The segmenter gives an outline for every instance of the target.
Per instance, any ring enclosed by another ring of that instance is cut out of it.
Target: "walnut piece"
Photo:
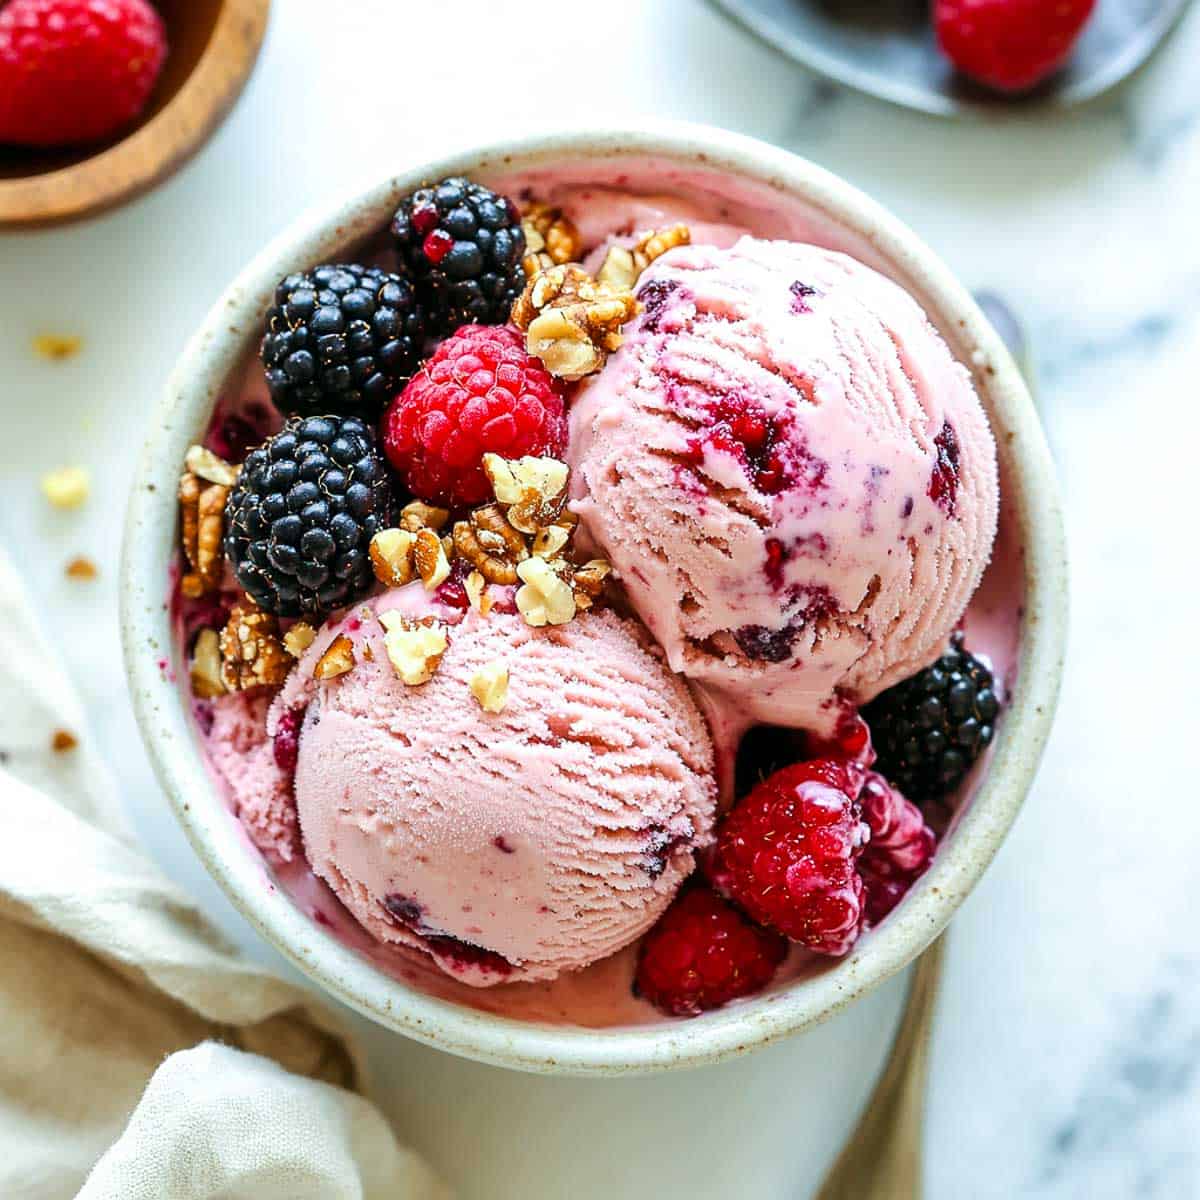
[[[615,245],[610,247],[596,277],[597,283],[616,289],[632,289],[645,269],[661,255],[678,246],[689,244],[691,239],[690,228],[682,223],[670,227],[642,232],[633,245],[627,248]]]
[[[534,627],[565,624],[576,616],[577,604],[571,587],[544,558],[533,557],[518,565],[517,573],[523,584],[516,594],[516,604],[526,623]]]
[[[228,622],[220,635],[223,681],[228,691],[243,690],[258,686],[279,686],[285,681],[293,660],[280,640],[278,622],[275,617],[256,608],[248,600],[233,607]]]
[[[303,653],[315,640],[316,632],[313,627],[304,621],[297,621],[284,636],[283,643],[287,652],[295,658],[299,658]]]
[[[527,276],[531,277],[540,270],[556,265],[564,264],[577,260],[582,249],[582,240],[574,223],[558,208],[535,202],[528,207],[522,217],[522,227],[525,234],[527,252],[522,264]]]
[[[527,456],[517,460],[507,460],[493,453],[483,455],[483,467],[492,485],[496,501],[506,508],[508,523],[521,533],[533,535],[557,519],[565,504],[569,469],[565,463],[550,457],[538,458]]]
[[[487,590],[487,582],[482,574],[478,570],[473,570],[465,577],[464,586],[471,609],[481,615],[486,617],[491,610],[493,603],[492,599]]]
[[[542,271],[528,281],[524,290],[513,306],[511,317],[513,324],[526,332],[526,351],[539,358],[554,376],[576,381],[600,369],[608,354],[621,345],[620,327],[641,309],[631,291],[598,284],[580,266],[565,263]]]
[[[190,670],[190,682],[193,695],[201,699],[213,699],[228,692],[223,677],[222,658],[219,633],[214,629],[207,628],[200,630],[194,645]]]
[[[181,476],[178,493],[181,516],[181,534],[184,556],[191,570],[184,574],[180,582],[180,590],[185,597],[196,599],[212,593],[219,587],[224,566],[222,546],[224,531],[224,513],[230,485],[208,480],[190,468]],[[206,461],[201,465],[218,473],[218,469]],[[222,462],[213,454],[212,458],[217,464]]]
[[[471,678],[469,685],[471,692],[483,710],[492,713],[500,713],[506,705],[508,696],[509,674],[503,663],[498,660],[492,660],[476,671]]]
[[[609,563],[602,559],[593,559],[580,566],[572,568],[570,575],[570,582],[577,609],[583,611],[590,609],[602,594],[605,582],[612,569]]]
[[[45,473],[41,480],[41,488],[46,498],[53,507],[65,510],[81,507],[87,500],[90,493],[90,476],[87,470],[81,467],[65,467]]]
[[[388,587],[399,587],[411,582],[415,575],[414,552],[417,536],[415,532],[403,528],[382,530],[374,535],[368,549],[376,580]]]
[[[210,450],[200,445],[192,445],[185,456],[185,469],[206,482],[220,484],[228,488],[236,484],[240,469],[227,462]]]
[[[312,677],[319,681],[327,681],[350,672],[356,664],[353,641],[345,634],[341,634],[333,640],[315,665]]]
[[[446,628],[441,622],[427,619],[415,622],[392,609],[379,614],[379,620],[385,631],[384,641],[389,660],[397,676],[406,686],[417,686],[429,681],[437,671],[448,644]]]
[[[442,541],[433,530],[426,528],[416,533],[413,549],[413,561],[418,575],[427,591],[432,591],[448,578],[450,571],[450,566]]]
[[[502,508],[493,503],[474,510],[468,520],[455,522],[452,537],[455,552],[469,563],[490,583],[510,585],[517,582],[516,565],[528,558],[528,548],[524,538],[509,522]]]
[[[560,556],[566,548],[570,541],[573,527],[560,523],[555,523],[539,530],[536,535],[532,547],[532,551],[535,556],[545,559],[554,559]]]
[[[414,533],[426,528],[439,532],[448,521],[450,513],[448,509],[436,507],[419,500],[413,500],[400,511],[399,529]]]

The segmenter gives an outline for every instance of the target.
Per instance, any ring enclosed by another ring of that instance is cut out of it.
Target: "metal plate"
[[[1190,0],[1100,0],[1067,68],[1031,93],[1018,99],[994,95],[959,77],[937,49],[932,29],[929,0],[712,0],[716,6],[799,63],[831,79],[893,103],[937,115],[952,116],[1043,107],[1063,108],[1093,99],[1136,70],[1175,27]]]

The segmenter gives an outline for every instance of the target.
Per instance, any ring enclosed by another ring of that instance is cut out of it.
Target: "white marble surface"
[[[1164,56],[1132,86],[1089,110],[1054,120],[954,126],[888,109],[816,83],[695,0],[609,0],[599,21],[590,5],[560,5],[564,30],[540,37],[545,8],[509,0],[462,0],[452,8],[382,0],[278,0],[260,69],[230,121],[194,163],[160,191],[113,215],[73,229],[0,238],[0,530],[44,598],[45,616],[84,695],[146,846],[253,953],[272,958],[203,874],[158,795],[128,708],[117,643],[115,579],[123,498],[148,411],[187,334],[234,272],[266,237],[300,211],[418,156],[540,124],[675,116],[736,128],[807,154],[875,194],[921,232],[972,286],[998,290],[1024,315],[1040,362],[1041,400],[1066,497],[1074,567],[1073,630],[1061,713],[1042,774],[1010,839],[955,923],[935,1048],[926,1150],[930,1199],[1200,1197],[1200,951],[1190,918],[1200,874],[1200,805],[1186,749],[1200,722],[1194,647],[1196,446],[1200,443],[1200,93],[1200,12],[1193,12]],[[403,1135],[431,1156],[467,1197],[809,1196],[880,1066],[903,993],[895,983],[816,1033],[715,1070],[615,1083],[537,1080],[460,1062],[379,1031],[370,1031],[381,1096]],[[74,461],[92,466],[96,495],[82,514],[50,513],[36,490],[43,470]],[[43,330],[82,333],[85,352],[62,366],[36,360],[29,340]],[[66,582],[62,564],[84,551],[103,565],[95,585]]]

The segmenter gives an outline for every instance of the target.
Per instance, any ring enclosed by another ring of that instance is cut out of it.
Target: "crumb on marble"
[[[84,556],[79,556],[70,560],[67,565],[65,571],[67,578],[78,581],[91,581],[98,577],[99,572],[95,562]]]
[[[75,357],[81,350],[83,343],[82,336],[44,332],[35,336],[32,343],[35,354],[46,361],[61,362]]]
[[[87,500],[90,493],[90,475],[86,469],[78,466],[60,468],[46,473],[41,480],[41,488],[46,498],[53,507],[66,510],[81,507]]]

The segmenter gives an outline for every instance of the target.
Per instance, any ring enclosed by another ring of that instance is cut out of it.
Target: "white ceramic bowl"
[[[228,288],[188,346],[156,411],[130,503],[122,564],[122,623],[126,662],[138,719],[162,784],[198,855],[248,920],[289,959],[335,996],[386,1026],[439,1048],[491,1063],[539,1072],[614,1075],[712,1063],[814,1026],[903,968],[939,934],[987,867],[1014,819],[1033,778],[1050,725],[1059,683],[1066,622],[1066,572],[1062,525],[1051,461],[1026,385],[997,335],[953,275],[912,233],[874,202],[823,169],[779,149],[719,130],[685,125],[656,125],[632,130],[602,130],[527,139],[412,167],[326,213],[302,221],[270,244]],[[971,365],[997,437],[1008,516],[1024,549],[1024,616],[1016,682],[985,780],[926,874],[893,915],[827,970],[758,997],[692,1020],[601,1031],[505,1019],[422,993],[387,975],[313,922],[281,889],[265,887],[262,861],[244,838],[206,771],[181,689],[158,665],[166,658],[186,680],[165,607],[169,565],[176,542],[175,487],[184,452],[205,427],[222,383],[260,333],[261,318],[277,279],[330,257],[385,225],[399,198],[423,182],[456,173],[508,174],[561,161],[620,164],[645,155],[741,177],[801,199],[818,222],[860,246],[923,305],[961,360]]]

